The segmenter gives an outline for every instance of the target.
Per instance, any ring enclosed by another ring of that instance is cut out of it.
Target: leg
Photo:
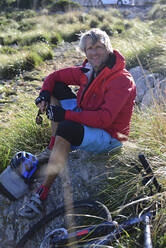
[[[48,147],[51,151],[53,147],[55,142],[55,136],[58,124],[59,123],[57,123],[53,121],[51,121],[51,132],[52,130],[50,142]],[[54,105],[59,105],[59,103],[57,99],[53,96],[51,96],[50,103],[51,105],[56,106]]]
[[[72,92],[71,88],[67,86],[67,85],[62,82],[55,82],[55,84],[53,92],[50,100],[50,104],[55,106],[56,105],[58,104],[59,106],[59,101],[69,99],[76,99],[76,95]],[[52,130],[50,142],[48,147],[46,147],[46,149],[37,156],[39,161],[39,164],[44,164],[48,162],[51,152],[52,149],[55,142],[55,136],[58,124],[52,121],[51,124],[51,132]],[[66,106],[67,109],[71,109],[71,106]]]
[[[58,123],[57,123],[53,121],[51,121],[51,124],[52,136],[55,136]],[[50,104],[56,106],[54,105],[59,105],[59,103],[57,99],[53,96],[51,96]]]
[[[58,124],[59,123],[57,123],[53,121],[51,121],[51,135],[50,142],[48,146],[48,147],[45,148],[44,151],[43,151],[37,155],[37,157],[39,165],[43,165],[47,163],[49,159],[51,152],[52,149],[54,145],[55,141],[55,136]],[[53,96],[51,96],[50,103],[50,104],[56,106],[54,105],[59,105],[59,103],[57,99]],[[38,175],[39,177],[42,176],[43,172],[43,167],[42,167],[39,172]]]
[[[71,144],[75,146],[79,146],[82,142],[84,135],[84,129],[82,125],[78,123],[72,121],[68,121],[66,120],[60,123],[59,123],[57,128],[56,135],[56,140],[52,150],[48,164],[46,169],[43,170],[43,174],[46,178],[43,184],[48,190],[56,177],[56,175],[60,173],[64,166],[66,162],[69,153],[71,149]]]
[[[62,82],[56,82],[54,87],[53,94],[51,97],[50,102],[50,104],[56,106],[54,105],[59,105],[59,101],[62,100],[67,99],[71,99],[76,98],[76,96],[68,86]],[[57,127],[57,123],[56,123],[52,121],[51,124],[52,132],[52,136],[55,136],[56,131]]]
[[[32,195],[31,199],[27,202],[25,204],[19,211],[19,215],[23,217],[25,217],[31,219],[37,216],[37,215],[41,215],[43,207],[43,200],[46,199],[49,189],[53,183],[57,175],[62,172],[63,169],[67,161],[68,155],[70,151],[71,144],[66,140],[63,138],[57,135],[55,143],[52,150],[48,165],[45,171],[45,178],[44,182],[38,189],[35,194]]]
[[[44,181],[43,185],[49,189],[53,183],[56,177],[63,169],[67,161],[68,155],[70,151],[70,148],[71,146],[69,142],[63,138],[59,136],[56,136],[56,140],[52,151],[51,154],[46,170],[46,177]]]
[[[55,85],[53,93],[53,97],[52,95],[50,104],[55,106],[60,104],[59,101],[69,99],[76,99],[76,95],[72,92],[71,88],[69,87],[65,84],[61,82],[56,82]],[[51,121],[51,126],[52,134],[49,146],[49,149],[52,150],[55,140],[55,136],[58,124],[53,121]],[[70,109],[70,106],[69,107]]]
[[[102,129],[89,127],[89,126],[84,125],[84,137],[81,144],[80,145],[77,149],[86,150],[84,151],[92,152],[97,154],[105,152],[111,153],[119,151],[122,146],[122,143],[118,140],[115,138],[111,137],[111,136],[109,133]]]

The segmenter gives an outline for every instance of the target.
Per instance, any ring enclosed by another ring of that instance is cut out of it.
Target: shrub
[[[126,30],[127,30],[133,27],[133,24],[131,23],[125,23],[124,26]]]
[[[1,0],[0,3],[0,10],[4,10],[5,9],[6,10],[14,5],[15,1],[16,0]]]
[[[72,24],[77,22],[77,20],[76,16],[72,15],[71,13],[67,13],[64,17],[64,15],[59,15],[56,21],[57,21],[58,24],[66,24],[64,23],[68,24]]]
[[[20,37],[13,35],[15,36],[10,35],[6,35],[6,37],[5,35],[3,39],[4,45],[8,46],[13,45],[18,45],[19,41],[20,41]]]
[[[73,31],[69,33],[63,33],[62,35],[62,39],[63,37],[64,41],[69,42],[73,42],[78,40],[79,38],[79,33],[75,32],[77,31]]]
[[[156,5],[155,4],[151,10],[150,10],[148,14],[148,18],[153,19],[151,20],[159,19],[161,22],[161,20],[166,18],[166,5],[162,6],[164,5],[157,4]]]
[[[0,37],[0,45],[4,45],[4,37]]]
[[[61,35],[64,41],[71,42],[73,42],[79,40],[79,37],[82,31],[83,33],[86,29],[86,27],[84,28],[85,27],[80,27],[80,29],[76,28],[78,29],[72,30],[71,31],[67,33],[68,32],[61,33]]]
[[[21,10],[13,11],[12,9],[12,12],[6,13],[6,17],[10,19],[13,19],[19,22],[20,21],[23,19],[28,18],[35,17],[37,15],[35,11],[34,10],[30,10],[20,11]]]
[[[95,9],[95,8],[91,10],[90,13],[91,15],[96,17],[97,18],[99,22],[103,22],[103,21],[105,17],[106,12],[104,10],[104,12],[98,9]]]
[[[103,25],[99,28],[102,28],[100,29],[106,32],[109,36],[113,36],[114,35],[114,31],[110,26],[109,24],[105,24]]]
[[[3,44],[4,45],[13,45],[26,46],[30,46],[35,43],[41,42],[48,43],[49,41],[49,35],[48,37],[47,33],[35,31],[29,31],[31,32],[26,32],[20,35],[21,34],[14,34],[8,35],[1,36]]]
[[[29,9],[33,8],[33,1],[29,0],[24,1],[26,0],[20,0],[18,3],[18,7],[21,9]]]
[[[99,22],[96,20],[92,20],[89,25],[91,28],[95,28],[99,26]]]
[[[81,23],[85,23],[87,21],[87,17],[85,13],[83,13],[79,15],[78,18],[79,22]]]
[[[5,25],[9,24],[8,23],[8,19],[4,16],[0,16],[0,26]]]
[[[26,58],[22,65],[22,70],[27,70],[27,71],[32,69],[38,66],[42,61],[42,57],[37,53],[33,51],[31,51]]]
[[[123,23],[119,22],[121,23],[116,23],[114,26],[114,28],[117,32],[119,34],[125,31],[125,27]]]
[[[23,36],[18,39],[20,39],[19,44],[23,46],[27,45],[28,46],[32,45],[33,43],[42,42],[48,43],[49,39],[47,34],[45,33],[37,33],[34,31],[35,32],[28,33]]]
[[[11,55],[13,56],[9,58],[8,59],[3,65],[0,65],[0,78],[3,78],[10,79],[17,75],[19,75],[23,69],[23,65],[25,60],[25,57],[21,56],[16,58],[12,57],[15,55]]]
[[[51,48],[47,45],[45,44],[40,44],[42,43],[34,45],[33,49],[32,47],[32,51],[33,51],[39,55],[43,61],[45,60],[49,60],[53,58],[53,52]]]
[[[150,63],[152,57],[153,58],[154,58],[160,54],[163,53],[163,48],[159,45],[154,45],[150,46],[147,44],[146,44],[136,53],[132,53],[132,55],[127,58],[126,65],[127,65],[127,69],[130,69],[134,67],[138,66],[138,57],[142,65],[145,69],[150,69],[151,71],[153,70]],[[158,69],[159,71],[159,68]]]
[[[7,32],[7,30],[9,30],[14,29],[14,30],[18,29],[19,25],[15,20],[11,19],[9,19],[1,17],[0,20],[0,30],[5,31],[3,32]]]
[[[17,53],[19,49],[17,47],[13,48],[15,47],[4,46],[0,48],[0,52],[3,54],[13,54]]]
[[[69,10],[75,10],[81,8],[81,5],[78,3],[68,0],[59,0],[55,2],[51,5],[50,10],[54,12],[59,11],[61,11],[65,12]]]
[[[18,30],[23,31],[23,32],[28,31],[34,29],[35,25],[36,27],[36,22],[31,20],[30,21],[24,20],[22,20],[19,24]]]
[[[52,35],[51,33],[50,42],[55,45],[56,45],[60,43],[61,41],[62,43],[62,38],[60,34],[58,33],[53,33]]]
[[[51,49],[47,45],[43,44],[37,44],[33,46],[29,52],[27,51],[21,52],[15,55],[8,56],[8,57],[0,66],[0,78],[3,78],[10,79],[16,76],[21,74],[24,71],[28,71],[38,66],[42,61],[52,59],[53,57],[53,53]]]
[[[166,4],[165,0],[158,0],[159,5],[160,4],[164,4],[165,5]]]

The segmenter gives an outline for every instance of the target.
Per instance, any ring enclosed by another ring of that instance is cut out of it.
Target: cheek
[[[109,54],[105,53],[101,55],[102,60],[105,61],[108,59],[108,55]]]
[[[91,54],[90,53],[86,53],[86,58],[89,60],[91,58]]]

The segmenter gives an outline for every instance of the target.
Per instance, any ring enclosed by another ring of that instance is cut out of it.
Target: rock
[[[160,105],[163,104],[165,104],[166,100],[166,79],[165,79],[160,82],[156,83],[154,88],[149,88],[146,92],[142,100],[141,105],[142,109],[146,108],[147,107],[154,106],[156,103]]]
[[[99,195],[109,184],[108,178],[112,173],[113,169],[108,165],[108,161],[110,158],[109,154],[93,155],[93,154],[78,150],[70,153],[67,167],[59,177],[55,181],[50,191],[47,199],[44,213],[48,213],[56,207],[60,206],[67,202],[71,202],[71,199],[75,200],[92,199],[97,199],[102,201]],[[0,233],[1,247],[14,247],[14,243],[18,242],[18,241],[29,229],[33,224],[37,222],[40,218],[33,220],[22,219],[22,218],[18,216],[18,211],[21,206],[30,198],[31,192],[24,196],[24,197],[16,201],[10,201],[4,196],[0,195],[0,209],[1,213],[0,224],[1,231]],[[37,232],[35,237],[24,247],[27,248],[35,248],[39,246],[46,232],[50,231],[50,226],[53,228],[58,225],[57,222],[51,222],[49,227],[49,225],[43,228]],[[41,177],[32,187],[32,191],[43,181]],[[60,220],[60,225],[62,225],[62,221]]]
[[[142,102],[144,96],[147,91],[153,88],[157,85],[158,81],[156,77],[155,78],[155,74],[151,74],[147,75],[144,75],[137,79],[135,83],[136,83],[137,90],[137,94],[136,101],[138,103]]]
[[[146,82],[145,76],[146,78],[148,74],[148,71],[144,70],[139,66],[136,67],[131,69],[130,72],[134,79],[136,86],[137,92],[136,99],[136,103],[139,104],[142,100],[142,99],[146,92],[147,87]]]
[[[166,97],[164,92],[165,90],[165,80],[161,75],[157,73],[153,73],[153,74],[139,66],[136,67],[131,69],[130,72],[132,75],[134,79],[136,85],[137,93],[136,100],[136,104],[142,108],[143,109],[152,105],[154,105],[154,102],[159,104],[163,104],[165,100]]]
[[[144,74],[147,75],[148,75],[148,71],[143,69],[142,67],[138,66],[136,67],[135,67],[129,70],[129,71],[133,77],[135,81],[139,80],[137,79],[143,76]]]

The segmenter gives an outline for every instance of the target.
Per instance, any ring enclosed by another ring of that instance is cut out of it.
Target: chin
[[[96,72],[100,70],[103,66],[98,66],[94,67],[94,69]]]

